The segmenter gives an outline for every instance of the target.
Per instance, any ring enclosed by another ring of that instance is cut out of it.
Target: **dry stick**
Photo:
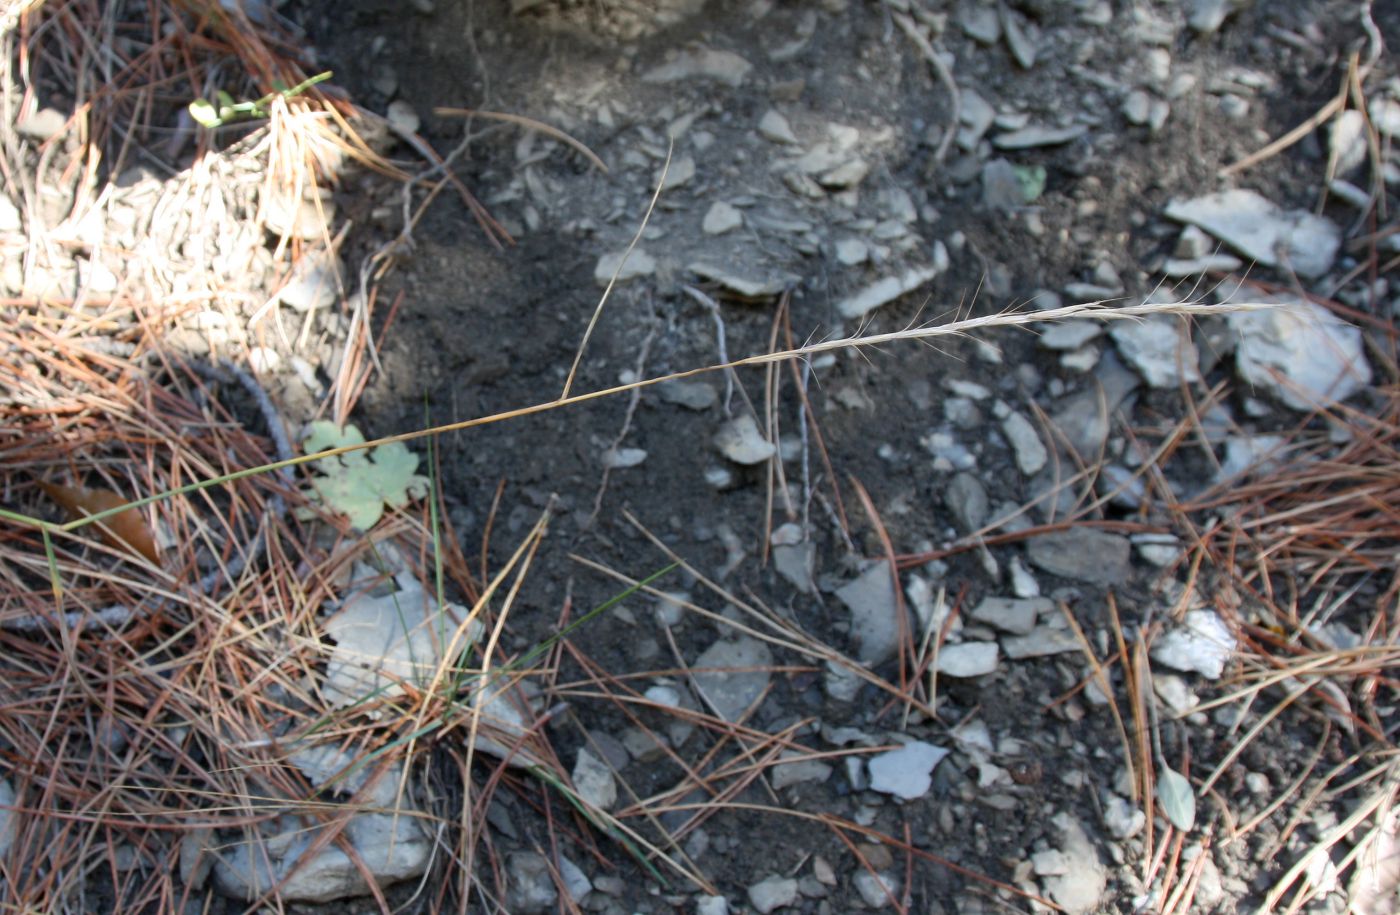
[[[570,391],[586,349],[605,305],[629,257],[638,244],[648,224],[666,181],[674,149],[674,138],[669,145],[666,158],[654,192],[639,226],[613,273],[591,317],[579,346],[557,402],[565,402],[569,400]]]
[[[1342,110],[1349,92],[1349,84],[1344,79],[1341,91],[1313,115],[1295,128],[1259,150],[1232,164],[1219,170],[1218,177],[1228,177],[1275,155],[1298,142]],[[1349,64],[1349,71],[1357,66],[1357,56],[1354,51]]]
[[[263,465],[181,486],[60,525],[1,509],[0,518],[50,532],[67,532],[125,511],[242,478],[380,446],[480,427],[604,398],[640,388],[730,369],[754,366],[843,349],[874,347],[905,340],[925,340],[948,335],[963,335],[986,327],[1013,326],[1080,318],[1108,321],[1133,320],[1157,314],[1217,315],[1235,312],[1260,311],[1287,307],[1274,302],[1209,305],[1190,303],[1105,307],[1101,300],[1039,312],[1007,313],[963,320],[944,325],[911,328],[885,333],[824,341],[773,353],[756,354],[727,363],[705,366],[547,401],[486,416],[424,428]]]
[[[433,110],[435,115],[446,117],[477,117],[502,121],[540,133],[564,143],[583,155],[589,162],[605,174],[609,171],[604,162],[583,143],[561,130],[529,117],[509,113],[463,108],[437,107]]]
[[[934,163],[939,165],[943,162],[959,128],[962,108],[960,93],[952,73],[937,51],[919,30],[910,17],[903,12],[892,12],[893,19],[917,47],[924,58],[931,64],[950,95],[953,109],[949,124],[945,130],[934,155]]]

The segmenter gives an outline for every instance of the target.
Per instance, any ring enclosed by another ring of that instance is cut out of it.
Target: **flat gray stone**
[[[901,884],[899,878],[887,872],[878,872],[874,874],[861,868],[852,879],[852,883],[868,908],[875,909],[885,908],[900,900]]]
[[[800,142],[791,127],[786,117],[774,109],[768,109],[761,118],[758,125],[758,132],[761,137],[775,143],[796,145]]]
[[[612,281],[615,274],[617,283],[653,274],[656,269],[656,260],[641,247],[637,247],[628,252],[624,250],[601,255],[595,267],[594,274],[596,282],[605,286]]]
[[[1117,585],[1127,580],[1130,570],[1130,541],[1125,537],[1088,527],[1074,527],[1036,536],[1026,541],[1029,561],[1043,570],[1067,579],[1103,585]]]
[[[714,387],[707,382],[691,379],[673,379],[656,385],[659,396],[664,402],[681,406],[694,411],[705,411],[718,402],[718,394]]]
[[[1068,915],[1083,915],[1098,910],[1107,885],[1107,871],[1083,828],[1067,813],[1059,813],[1051,821],[1060,831],[1059,843],[1058,873],[1044,877],[1042,883],[1048,897],[1063,908]]]
[[[972,619],[985,623],[1005,632],[1021,635],[1031,632],[1040,616],[1053,614],[1056,608],[1054,602],[1046,598],[1010,598],[993,596],[985,598],[971,612]]]
[[[991,141],[996,148],[1004,150],[1013,150],[1064,144],[1083,136],[1088,133],[1088,127],[1083,125],[1075,125],[1067,127],[1056,128],[1039,126],[1030,126],[998,135]]]
[[[962,678],[981,676],[995,672],[998,666],[999,652],[997,644],[993,642],[963,642],[943,645],[939,651],[936,669],[941,674]]]
[[[944,500],[957,523],[964,533],[971,533],[981,529],[986,522],[989,510],[989,501],[985,487],[975,475],[965,472],[958,472],[950,481],[944,493]]]
[[[780,271],[774,272],[767,275],[749,275],[703,262],[693,262],[687,268],[701,278],[718,283],[730,291],[740,296],[751,299],[760,299],[773,298],[797,284],[801,280],[796,275]]]
[[[767,915],[777,909],[792,904],[798,897],[798,880],[791,878],[787,878],[771,875],[758,883],[749,886],[747,892],[750,902],[761,915]]]
[[[1285,265],[1306,278],[1319,277],[1330,269],[1341,243],[1341,232],[1335,224],[1306,210],[1285,211],[1258,193],[1248,189],[1231,189],[1187,200],[1171,201],[1163,211],[1168,218],[1197,226],[1252,260],[1266,266]]]
[[[725,721],[738,722],[765,690],[771,677],[769,669],[773,662],[771,651],[765,643],[748,637],[742,637],[735,640],[719,639],[696,659],[692,666],[695,671],[692,675],[697,689]]]
[[[1046,625],[1041,625],[1024,635],[1001,637],[1001,646],[1007,657],[1015,660],[1049,656],[1082,651],[1082,646],[1072,631],[1066,628],[1056,628]]]
[[[967,35],[980,43],[987,45],[995,44],[1001,38],[1001,24],[995,8],[989,4],[977,2],[963,3],[957,14],[957,22]]]
[[[898,607],[891,572],[888,564],[876,561],[857,578],[841,586],[834,594],[851,612],[850,633],[857,646],[857,656],[860,661],[871,666],[877,665],[890,658],[897,652],[901,627],[898,614]]]
[[[728,203],[720,201],[711,205],[702,220],[702,231],[708,235],[720,235],[738,228],[743,225],[743,216],[740,210]]]
[[[919,288],[934,279],[940,272],[935,266],[909,268],[899,275],[887,277],[869,285],[839,301],[836,306],[837,313],[846,319],[858,319],[873,310]]]
[[[617,787],[615,779],[607,764],[596,756],[586,747],[581,747],[578,751],[576,762],[571,777],[575,788],[580,798],[586,803],[597,809],[608,810],[617,802]]]
[[[981,172],[982,192],[981,200],[984,207],[990,210],[1010,210],[1025,206],[1027,201],[1024,189],[1014,166],[1004,158],[993,158],[984,164]]]
[[[1237,642],[1233,634],[1218,614],[1209,610],[1196,609],[1187,612],[1181,624],[1161,635],[1152,643],[1151,656],[1154,661],[1180,671],[1198,673],[1210,680],[1218,679],[1223,672],[1225,665],[1234,654]]]
[[[683,50],[672,59],[644,73],[641,78],[644,83],[667,83],[692,80],[710,80],[736,87],[742,85],[752,68],[751,64],[741,56],[732,52],[700,46],[692,46]]]
[[[1026,476],[1032,476],[1044,468],[1048,460],[1048,453],[1034,426],[1024,415],[1015,411],[1008,411],[1001,421],[1001,428],[1013,450],[1018,468]]]
[[[506,856],[506,869],[509,911],[523,915],[541,915],[554,909],[558,894],[547,859],[535,852],[515,852]]]

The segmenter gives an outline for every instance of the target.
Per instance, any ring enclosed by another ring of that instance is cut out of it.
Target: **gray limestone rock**
[[[1021,635],[1031,632],[1042,615],[1052,615],[1055,610],[1055,604],[1047,598],[1038,597],[1021,599],[992,596],[984,599],[971,611],[971,618],[990,625],[1005,632]]]
[[[1244,189],[1231,189],[1188,200],[1176,200],[1168,204],[1164,211],[1168,218],[1198,226],[1247,257],[1265,266],[1284,266],[1309,279],[1321,276],[1331,267],[1341,243],[1341,230],[1330,221],[1305,210],[1285,211],[1255,191]]]
[[[898,648],[901,627],[894,583],[890,568],[885,562],[875,562],[857,578],[847,583],[836,591],[836,596],[851,612],[850,633],[857,646],[857,658],[864,663],[873,666],[893,657]],[[906,622],[905,631],[911,631]]]
[[[735,640],[719,639],[696,659],[692,666],[695,686],[720,717],[731,722],[738,722],[768,686],[771,674],[768,669],[773,663],[771,651],[765,643],[748,637],[742,637]]]
[[[750,886],[747,891],[750,902],[761,915],[767,915],[777,909],[792,904],[798,897],[798,881],[793,878],[785,878],[775,875],[771,875],[760,882]]]
[[[1347,398],[1370,383],[1372,374],[1364,349],[1361,332],[1324,308],[1292,296],[1251,296],[1247,301],[1269,301],[1288,305],[1284,308],[1227,314],[1227,320],[1233,332],[1237,334],[1236,363],[1241,378],[1252,385],[1271,391],[1285,404],[1294,410],[1310,410]],[[1242,300],[1248,291],[1237,294]]]
[[[967,472],[958,472],[950,481],[944,493],[944,501],[963,532],[970,533],[979,530],[985,525],[989,511],[989,500],[985,487],[975,475]]]
[[[1069,579],[1103,585],[1117,585],[1127,580],[1130,569],[1131,542],[1125,537],[1088,527],[1073,527],[1030,538],[1027,542],[1028,557],[1033,564],[1047,572]]]

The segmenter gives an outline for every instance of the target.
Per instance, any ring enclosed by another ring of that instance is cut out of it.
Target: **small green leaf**
[[[206,128],[211,129],[221,126],[222,122],[214,105],[205,99],[199,99],[189,103],[188,110],[190,115],[195,122]]]
[[[1013,166],[1013,170],[1020,188],[1023,200],[1027,204],[1033,203],[1042,196],[1045,189],[1047,178],[1047,169],[1041,165],[1034,166]]]
[[[385,506],[402,507],[412,499],[425,497],[429,489],[429,479],[416,473],[420,459],[401,442],[392,442],[378,447],[325,458],[314,465],[317,475],[313,480],[312,498],[318,498],[328,507],[347,516],[352,526],[361,531],[370,529],[382,516]],[[311,424],[310,432],[303,444],[304,453],[313,454],[319,451],[361,444],[366,440],[353,424],[342,428],[325,420]]]
[[[1194,792],[1187,778],[1164,764],[1159,763],[1158,778],[1156,784],[1156,795],[1168,820],[1177,828],[1184,832],[1188,832],[1193,828],[1196,812],[1196,801]]]

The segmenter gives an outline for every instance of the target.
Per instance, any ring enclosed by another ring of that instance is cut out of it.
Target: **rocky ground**
[[[1305,591],[1284,572],[1244,589],[1208,560],[1203,531],[1230,525],[1227,494],[1302,454],[1339,454],[1354,440],[1356,417],[1386,414],[1394,378],[1394,207],[1400,182],[1400,83],[1380,41],[1400,42],[1400,13],[1358,2],[964,2],[450,2],[301,4],[281,8],[334,86],[385,120],[363,127],[393,157],[411,163],[417,134],[446,152],[491,219],[448,192],[406,226],[423,193],[347,163],[334,190],[314,202],[258,198],[273,222],[308,241],[275,308],[261,297],[285,252],[231,241],[239,226],[148,218],[170,195],[156,169],[136,169],[111,192],[136,248],[141,232],[208,238],[208,254],[184,247],[229,308],[206,308],[174,340],[191,352],[240,352],[290,420],[311,420],[373,284],[378,362],[351,418],[370,437],[472,419],[531,404],[809,343],[1093,301],[1130,305],[1204,302],[1216,312],[1108,323],[1094,317],[816,353],[792,364],[699,375],[442,436],[433,472],[460,540],[489,539],[485,567],[499,570],[546,512],[552,519],[500,637],[515,657],[550,643],[551,675],[526,682],[532,713],[490,696],[477,704],[515,727],[548,708],[544,733],[586,811],[609,811],[628,832],[584,820],[529,789],[497,792],[486,813],[497,871],[472,901],[473,911],[728,912],[1256,911],[1299,861],[1308,912],[1343,912],[1359,892],[1336,874],[1349,845],[1313,853],[1358,808],[1360,793],[1297,791],[1320,757],[1332,766],[1364,746],[1319,713],[1260,718],[1279,699],[1250,689],[1274,595]],[[404,560],[394,584],[327,619],[330,691],[342,707],[386,683],[352,666],[425,592]],[[1367,621],[1392,594],[1389,573],[1375,573],[1299,610],[1299,628],[1335,650],[1383,637]],[[386,879],[439,875],[450,866],[412,822],[374,813],[350,831],[357,848]],[[51,277],[96,296],[115,293],[121,269],[92,254]],[[561,626],[678,559],[682,566],[551,644]],[[259,881],[226,845],[209,885],[236,897]],[[658,844],[679,868],[651,873],[625,852],[626,836]],[[1393,737],[1393,685],[1356,712]],[[428,778],[406,792],[376,790],[376,804],[432,807]],[[291,759],[318,786],[346,763],[323,753]],[[300,898],[321,903],[362,879],[345,868]],[[427,909],[435,897],[409,880],[388,903]],[[379,670],[440,650],[407,637]],[[273,870],[306,851],[283,823]],[[11,257],[5,282],[16,296],[37,282]],[[570,370],[604,288],[611,288],[574,378]],[[405,500],[426,483],[399,451]],[[1318,125],[1281,149],[1268,145],[1322,111]],[[34,117],[19,127],[32,140],[61,130]],[[446,108],[522,115],[547,128]],[[0,231],[20,231],[20,214],[0,211]],[[1289,306],[1229,312],[1232,302]]]

